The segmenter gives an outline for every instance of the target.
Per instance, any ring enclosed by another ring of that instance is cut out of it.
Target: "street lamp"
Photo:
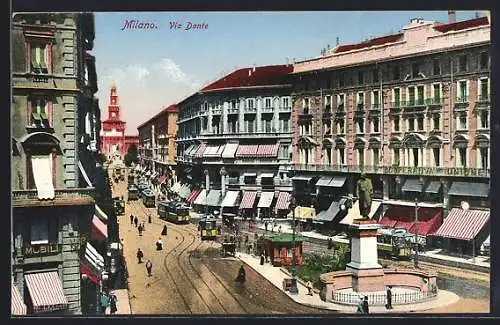
[[[475,265],[475,238],[472,238],[472,260]],[[469,210],[470,206],[467,201],[463,201],[462,200],[461,205],[462,210],[466,211]]]
[[[292,218],[293,222],[292,227],[293,232],[292,233],[292,271],[291,269],[292,277],[290,289],[290,293],[294,294],[298,294],[297,280],[296,278],[295,257],[295,252],[296,248],[295,243],[295,210],[296,206],[295,197],[292,197],[290,203],[290,208],[292,211]]]

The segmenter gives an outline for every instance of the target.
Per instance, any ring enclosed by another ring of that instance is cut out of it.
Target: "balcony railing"
[[[290,106],[281,106],[279,109],[280,112],[291,112],[292,110]]]
[[[363,166],[353,165],[345,165],[341,166],[337,165],[330,166],[332,165],[294,164],[294,168],[295,170],[320,172],[327,171],[351,173],[359,173],[362,171],[366,173],[381,174],[415,175],[430,176],[445,176],[468,177],[490,177],[490,169],[470,168],[438,167],[414,167],[392,166],[375,166],[367,165]]]
[[[467,104],[469,103],[469,99],[468,96],[460,96],[459,98],[458,96],[455,103],[458,104]]]
[[[490,103],[490,95],[486,95],[482,94],[484,95],[480,95],[477,101],[477,103],[485,104]]]
[[[400,101],[394,101],[396,102],[391,102],[391,110],[397,110],[401,109],[402,105],[402,102]]]
[[[435,97],[437,98],[430,98],[426,99],[426,105],[433,106],[439,106],[443,105],[443,99],[439,97]]]
[[[228,114],[237,114],[239,112],[239,108],[237,107],[231,107],[229,108],[228,109]]]
[[[425,106],[425,102],[424,99],[413,99],[415,100],[403,101],[401,102],[401,106],[405,108],[421,107]]]
[[[273,113],[274,109],[274,107],[263,107],[262,110],[263,113]]]
[[[41,205],[45,202],[50,205],[76,205],[80,204],[84,205],[89,204],[94,204],[95,188],[74,188],[70,189],[55,189],[55,198],[52,200],[39,200],[37,190],[12,190],[12,196],[13,206],[15,207],[35,205],[33,206]]]
[[[371,104],[371,108],[369,109],[374,110],[379,110],[381,107],[380,102],[375,102]]]

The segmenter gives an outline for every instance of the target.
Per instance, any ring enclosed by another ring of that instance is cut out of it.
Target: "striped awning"
[[[205,203],[209,206],[220,206],[221,200],[221,190],[217,190],[213,189],[215,190],[210,190],[206,198],[207,203]]]
[[[26,315],[27,311],[27,309],[26,305],[23,300],[18,289],[12,279],[11,284],[11,314],[14,315]]]
[[[186,199],[189,195],[191,192],[190,188],[188,184],[185,184],[180,188],[178,193],[181,198]]]
[[[237,150],[238,148],[238,143],[227,143],[223,152],[222,153],[222,158],[234,158]]]
[[[101,221],[98,217],[94,215],[92,220],[91,233],[91,238],[92,240],[103,241],[107,240],[108,236],[107,225]]]
[[[25,280],[33,305],[34,312],[37,313],[49,312],[59,310],[66,309],[68,305],[68,301],[64,294],[63,287],[57,271],[25,274]]]
[[[259,145],[239,145],[236,152],[236,157],[255,157],[257,156],[258,146]]]
[[[221,207],[232,207],[237,206],[236,202],[238,198],[239,194],[239,191],[227,191],[227,192],[221,204]]]
[[[100,284],[100,275],[104,269],[104,259],[90,243],[87,243],[85,251],[85,261],[80,261],[80,273],[86,275],[93,283]]]
[[[189,151],[189,149],[185,151],[185,155],[188,156],[194,156],[197,152],[198,148],[199,150],[200,145],[198,144],[194,144],[193,146],[192,144],[192,148],[191,146]]]
[[[278,197],[275,208],[277,210],[275,211],[282,210],[288,210],[289,208],[291,198],[291,194],[287,192],[279,192]]]
[[[244,191],[242,200],[239,208],[242,209],[251,209],[253,208],[257,193],[256,191]]]
[[[221,154],[218,154],[220,146],[218,145],[208,145],[205,150],[203,154],[203,157],[219,157],[217,156]]]
[[[271,205],[274,198],[274,192],[261,192],[261,194],[257,207],[260,208],[269,208]]]
[[[99,218],[102,222],[107,223],[108,219],[108,216],[99,208],[97,204],[95,204],[95,215],[99,217]]]
[[[194,204],[199,205],[206,205],[206,191],[204,188],[198,195],[194,201],[193,205]]]
[[[456,239],[469,241],[475,238],[480,231],[485,227],[490,218],[490,211],[472,210],[464,210],[456,208],[453,208],[445,219],[441,227],[433,234],[436,236]]]
[[[189,203],[195,202],[194,201],[197,197],[201,191],[200,189],[196,189],[192,191],[189,195],[186,200]]]
[[[333,177],[323,176],[317,181],[316,186],[329,186],[327,185],[331,182],[332,178]]]
[[[259,145],[258,148],[257,152],[257,156],[262,157],[276,157],[278,152],[278,146],[275,144],[268,144],[264,145]]]
[[[187,148],[185,149],[184,154],[185,155],[190,155],[193,150],[194,148],[195,150],[195,145],[193,144],[191,145]]]
[[[206,144],[201,144],[198,148],[196,152],[193,156],[197,158],[199,158],[203,157],[203,155],[207,146]]]

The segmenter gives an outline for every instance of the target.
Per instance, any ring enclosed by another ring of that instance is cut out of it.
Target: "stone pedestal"
[[[349,232],[351,239],[351,262],[347,264],[346,270],[353,272],[352,286],[353,290],[358,292],[381,291],[385,291],[384,274],[382,266],[378,263],[377,240],[377,231],[380,226],[375,221],[358,219],[349,228]]]

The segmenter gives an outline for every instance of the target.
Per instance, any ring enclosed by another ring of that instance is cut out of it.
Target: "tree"
[[[131,144],[128,149],[128,151],[126,155],[124,157],[124,162],[127,167],[129,167],[130,166],[132,162],[137,163],[138,163],[139,159],[138,158],[138,153],[137,148],[135,144]]]

